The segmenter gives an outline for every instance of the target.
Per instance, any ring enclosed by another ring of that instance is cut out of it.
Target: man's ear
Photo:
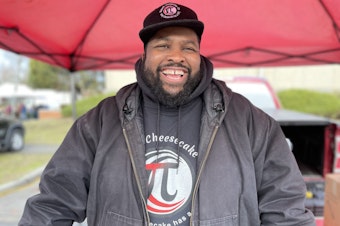
[[[141,57],[141,59],[144,63],[145,57],[145,52],[144,52]]]

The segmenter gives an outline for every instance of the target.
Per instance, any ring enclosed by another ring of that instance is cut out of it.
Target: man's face
[[[201,78],[200,73],[200,65],[201,61],[200,54],[200,49],[198,37],[194,31],[188,28],[182,27],[168,27],[158,31],[148,42],[145,50],[144,69],[143,79],[163,104],[168,105],[181,105],[192,92],[195,89]]]

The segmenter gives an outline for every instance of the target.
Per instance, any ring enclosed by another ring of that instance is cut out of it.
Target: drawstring
[[[156,129],[156,133],[159,138],[160,133],[159,135],[160,131],[160,104],[161,103],[157,102],[157,116]],[[156,144],[156,148],[155,146],[156,152],[156,163],[158,163],[159,151],[159,139],[157,139]]]
[[[180,138],[180,130],[181,124],[180,126],[181,122],[181,113],[180,109],[181,109],[179,105],[178,112],[178,119],[177,132],[177,136],[179,140]],[[179,143],[177,146],[177,174],[178,172],[179,165],[180,159],[180,152]]]

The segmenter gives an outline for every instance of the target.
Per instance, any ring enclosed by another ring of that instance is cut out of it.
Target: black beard
[[[184,85],[183,90],[178,93],[174,95],[170,94],[165,90],[164,90],[162,81],[160,79],[160,73],[161,69],[157,67],[157,71],[158,75],[156,75],[149,69],[144,67],[143,72],[142,79],[147,86],[147,87],[151,89],[152,92],[161,104],[162,104],[169,107],[176,107],[184,104],[188,101],[190,96],[195,89],[199,83],[201,79],[201,77],[200,73],[199,73],[195,75],[191,75],[191,70],[188,70],[188,79]]]

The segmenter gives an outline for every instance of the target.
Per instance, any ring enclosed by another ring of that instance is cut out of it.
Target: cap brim
[[[204,26],[204,25],[201,21],[189,19],[185,19],[181,20],[175,20],[163,22],[151,25],[144,28],[139,32],[140,39],[145,43],[146,43],[155,35],[157,31],[163,28],[173,26],[180,26],[189,28],[195,31],[197,35],[198,35],[200,39],[203,32]]]

